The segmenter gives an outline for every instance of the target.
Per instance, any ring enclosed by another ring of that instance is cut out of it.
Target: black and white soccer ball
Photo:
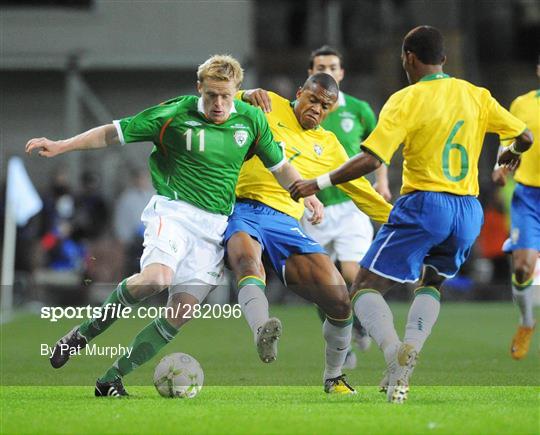
[[[164,356],[155,368],[154,377],[154,385],[161,396],[173,398],[192,398],[196,396],[202,388],[204,380],[204,374],[201,366],[197,360],[188,354],[182,353],[176,353]]]

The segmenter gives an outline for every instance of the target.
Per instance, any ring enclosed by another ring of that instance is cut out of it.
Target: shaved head
[[[306,89],[311,88],[315,85],[317,85],[328,93],[337,96],[339,93],[339,87],[335,79],[331,75],[324,73],[317,73],[308,77],[301,89]]]
[[[403,41],[403,53],[414,53],[421,62],[427,65],[440,65],[444,63],[445,59],[445,53],[443,41],[443,37],[440,31],[434,27],[425,25],[412,29],[405,37]]]

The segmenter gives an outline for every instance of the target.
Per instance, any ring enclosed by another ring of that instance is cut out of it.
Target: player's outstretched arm
[[[117,145],[121,143],[116,129],[113,124],[107,124],[89,130],[71,138],[63,140],[54,141],[44,137],[31,139],[26,144],[25,150],[29,155],[35,150],[39,150],[38,155],[49,158],[61,154],[76,150],[96,149],[105,147],[111,145]]]
[[[516,137],[514,142],[509,146],[505,148],[503,152],[499,155],[498,164],[502,166],[505,166],[512,171],[516,169],[520,162],[521,154],[529,149],[532,145],[534,141],[533,135],[529,129],[526,129],[520,136]]]
[[[340,184],[363,176],[375,170],[381,166],[380,160],[369,152],[364,152],[352,158],[335,170],[320,176],[316,179],[312,180],[298,180],[292,183],[289,191],[293,199],[297,200],[300,198],[315,194],[316,192],[332,185]]]
[[[259,88],[254,89],[246,90],[242,92],[242,100],[256,107],[260,107],[263,111],[263,112],[268,113],[272,111],[272,105],[270,97],[265,89]]]

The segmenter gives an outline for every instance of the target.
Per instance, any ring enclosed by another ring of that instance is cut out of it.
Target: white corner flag
[[[13,290],[15,259],[16,235],[17,225],[24,226],[30,218],[39,212],[42,208],[43,204],[27,173],[22,160],[20,157],[11,157],[8,163],[7,174],[6,201],[4,229],[4,238],[2,258],[1,299],[0,303],[2,315],[6,315],[11,312],[13,301]]]

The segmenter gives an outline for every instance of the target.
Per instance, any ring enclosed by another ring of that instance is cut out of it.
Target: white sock
[[[385,360],[388,364],[393,356],[396,347],[400,342],[393,323],[393,316],[390,308],[380,293],[370,291],[362,294],[357,298],[354,304],[354,311],[360,322],[379,347],[384,352]]]
[[[417,293],[409,310],[405,333],[403,342],[414,346],[418,353],[420,352],[434,325],[438,317],[440,310],[439,292],[432,288],[424,288],[426,293],[422,293],[422,289]]]
[[[527,327],[534,327],[535,321],[533,311],[533,300],[534,298],[532,282],[532,278],[527,282],[531,283],[527,286],[527,283],[521,285],[517,283],[513,276],[512,285],[512,290],[513,298],[515,303],[518,307],[521,315],[521,325]]]
[[[269,306],[268,301],[264,292],[261,288],[254,284],[250,284],[240,288],[238,295],[238,300],[245,318],[254,334],[254,339],[256,342],[258,329],[269,319]]]
[[[334,378],[343,374],[342,369],[351,341],[352,331],[352,323],[345,326],[335,326],[326,319],[323,324],[323,335],[326,343],[325,352],[325,367],[323,381],[327,379]]]

